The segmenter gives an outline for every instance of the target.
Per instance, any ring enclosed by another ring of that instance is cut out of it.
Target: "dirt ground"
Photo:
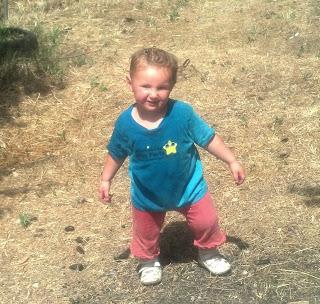
[[[40,22],[47,28],[58,28],[64,30],[60,56],[72,59],[62,88],[52,86],[45,93],[37,83],[14,84],[0,93],[0,274],[0,303],[49,303],[60,304],[122,303],[320,303],[320,135],[319,67],[320,59],[320,40],[319,36],[320,0],[229,0],[169,0],[157,1],[109,0],[89,1],[54,0],[30,1],[9,1],[9,23],[29,28]],[[118,114],[132,103],[132,97],[124,82],[130,55],[139,48],[148,46],[164,48],[177,56],[181,67],[178,82],[171,96],[189,102],[222,136],[246,167],[247,179],[243,186],[236,187],[223,164],[201,151],[207,181],[220,213],[221,225],[228,235],[228,242],[222,249],[232,262],[233,272],[224,278],[211,276],[197,264],[191,237],[181,217],[170,211],[161,238],[162,259],[164,266],[163,283],[153,287],[141,287],[136,270],[136,260],[126,256],[131,227],[127,162],[113,182],[113,202],[106,206],[101,204],[96,194],[107,142]],[[30,225],[24,229],[20,217],[30,215]]]

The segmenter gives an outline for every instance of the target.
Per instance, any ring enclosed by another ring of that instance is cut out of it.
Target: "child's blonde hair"
[[[176,82],[177,78],[178,65],[176,57],[172,54],[158,48],[152,47],[138,50],[131,56],[130,67],[130,77],[132,77],[139,67],[143,66],[144,67],[149,65],[154,66],[167,68],[171,73],[171,83],[173,87]]]

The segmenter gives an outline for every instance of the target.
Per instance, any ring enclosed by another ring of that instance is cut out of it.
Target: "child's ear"
[[[127,75],[126,78],[126,83],[130,90],[132,91],[132,83],[130,75]]]

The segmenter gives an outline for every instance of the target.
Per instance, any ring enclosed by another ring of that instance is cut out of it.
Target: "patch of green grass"
[[[48,81],[55,83],[61,83],[65,74],[66,68],[66,62],[61,58],[60,47],[63,36],[63,31],[58,28],[47,29],[39,23],[33,28],[28,30],[36,35],[38,44],[38,48],[31,50],[27,54],[19,53],[15,50],[6,49],[4,54],[0,59],[0,82],[5,85],[6,85],[16,82],[24,82],[29,81],[32,79],[48,79]],[[0,44],[9,38],[5,35],[6,27],[0,24]],[[10,39],[16,39],[13,35]]]
[[[72,62],[74,66],[80,67],[86,64],[87,64],[87,59],[85,55],[84,54],[80,54],[78,55],[77,55],[72,58]]]
[[[41,72],[43,72],[48,75],[52,76],[57,80],[61,81],[65,73],[66,66],[66,62],[61,58],[61,54],[59,48],[61,44],[63,38],[64,32],[59,28],[55,27],[47,31],[42,25],[38,25],[33,29],[38,38],[39,48],[35,55],[35,61],[37,69]]]
[[[178,12],[177,8],[174,8],[170,11],[169,16],[170,21],[172,21],[172,22],[177,20],[180,16],[179,11]]]
[[[31,215],[26,213],[23,213],[19,215],[20,225],[21,223],[22,227],[26,228],[31,225],[31,223],[35,220],[37,219],[35,217]]]
[[[247,34],[247,39],[249,43],[254,42],[257,40],[258,32],[257,26],[255,25],[253,25],[249,30]]]
[[[188,4],[189,0],[184,0],[172,1],[168,0],[169,6],[170,4],[169,20],[172,22],[176,21],[180,16],[180,12],[182,8],[183,8]]]
[[[90,84],[91,88],[94,89],[92,88],[97,88],[101,91],[104,92],[108,90],[108,89],[107,85],[99,80],[98,77],[95,77],[91,79]]]
[[[95,88],[99,86],[97,85],[101,84],[99,83],[99,79],[96,77],[95,77],[91,79],[90,84],[91,88]]]
[[[141,10],[144,8],[144,2],[142,1],[138,1],[138,3],[136,5],[136,9]]]
[[[66,141],[66,132],[64,129],[63,131],[58,133],[58,135],[61,139],[62,141]]]
[[[100,83],[99,89],[103,92],[108,91],[108,87],[103,83],[101,85]]]

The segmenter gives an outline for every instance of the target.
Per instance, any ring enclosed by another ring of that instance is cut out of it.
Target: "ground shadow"
[[[49,161],[56,159],[56,156],[54,156],[48,155],[50,156],[45,156],[45,157],[34,160],[27,163],[19,163],[18,161],[14,161],[8,164],[7,163],[7,167],[0,168],[0,181],[1,181],[6,177],[10,175],[17,169],[27,169],[32,168],[38,165],[43,165]]]
[[[13,116],[19,116],[18,109],[17,105],[22,101],[24,96],[29,96],[33,94],[40,94],[45,96],[49,93],[50,89],[50,85],[45,78],[38,77],[31,75],[24,75],[23,77],[19,76],[20,78],[12,81],[10,83],[0,78],[0,126],[7,123],[14,123]]]
[[[192,233],[188,227],[186,221],[179,221],[170,223],[164,227],[160,237],[160,263],[164,266],[168,265],[172,263],[188,263],[192,261],[197,260],[198,254],[197,248],[194,247],[193,242],[193,237]],[[227,235],[227,240],[225,242],[235,244],[240,251],[245,250],[249,248],[249,244],[244,241],[240,238],[235,236]],[[126,249],[115,256],[114,255],[114,259],[118,261],[128,259],[130,255],[130,248],[126,248]]]
[[[11,213],[12,209],[10,208],[4,207],[0,207],[0,220],[2,220],[7,214]]]
[[[299,186],[294,184],[289,186],[288,191],[291,193],[295,193],[301,196],[304,196],[305,198],[303,202],[308,207],[320,207],[320,185],[311,185]]]
[[[0,190],[0,196],[11,197],[11,198],[17,196],[17,195],[26,194],[30,192],[34,192],[39,196],[41,196],[55,189],[55,187],[59,185],[57,182],[53,182],[49,181],[50,182],[41,183],[34,185],[30,186],[28,185],[20,187],[16,187],[8,188]]]
[[[197,260],[198,256],[197,248],[194,247],[193,242],[193,237],[192,233],[188,227],[186,221],[179,221],[168,224],[164,229],[161,235],[160,242],[160,249],[161,253],[160,258],[162,265],[167,265],[171,263],[185,263]],[[227,235],[226,243],[231,243],[237,246],[239,250],[245,250],[249,248],[249,244],[245,242],[240,238],[235,236]]]
[[[163,231],[160,237],[160,251],[161,253],[160,258],[162,265],[167,265],[171,263],[185,263],[190,262],[197,259],[197,251],[193,244],[193,236],[185,221],[180,221],[176,222],[173,222],[164,227]]]

